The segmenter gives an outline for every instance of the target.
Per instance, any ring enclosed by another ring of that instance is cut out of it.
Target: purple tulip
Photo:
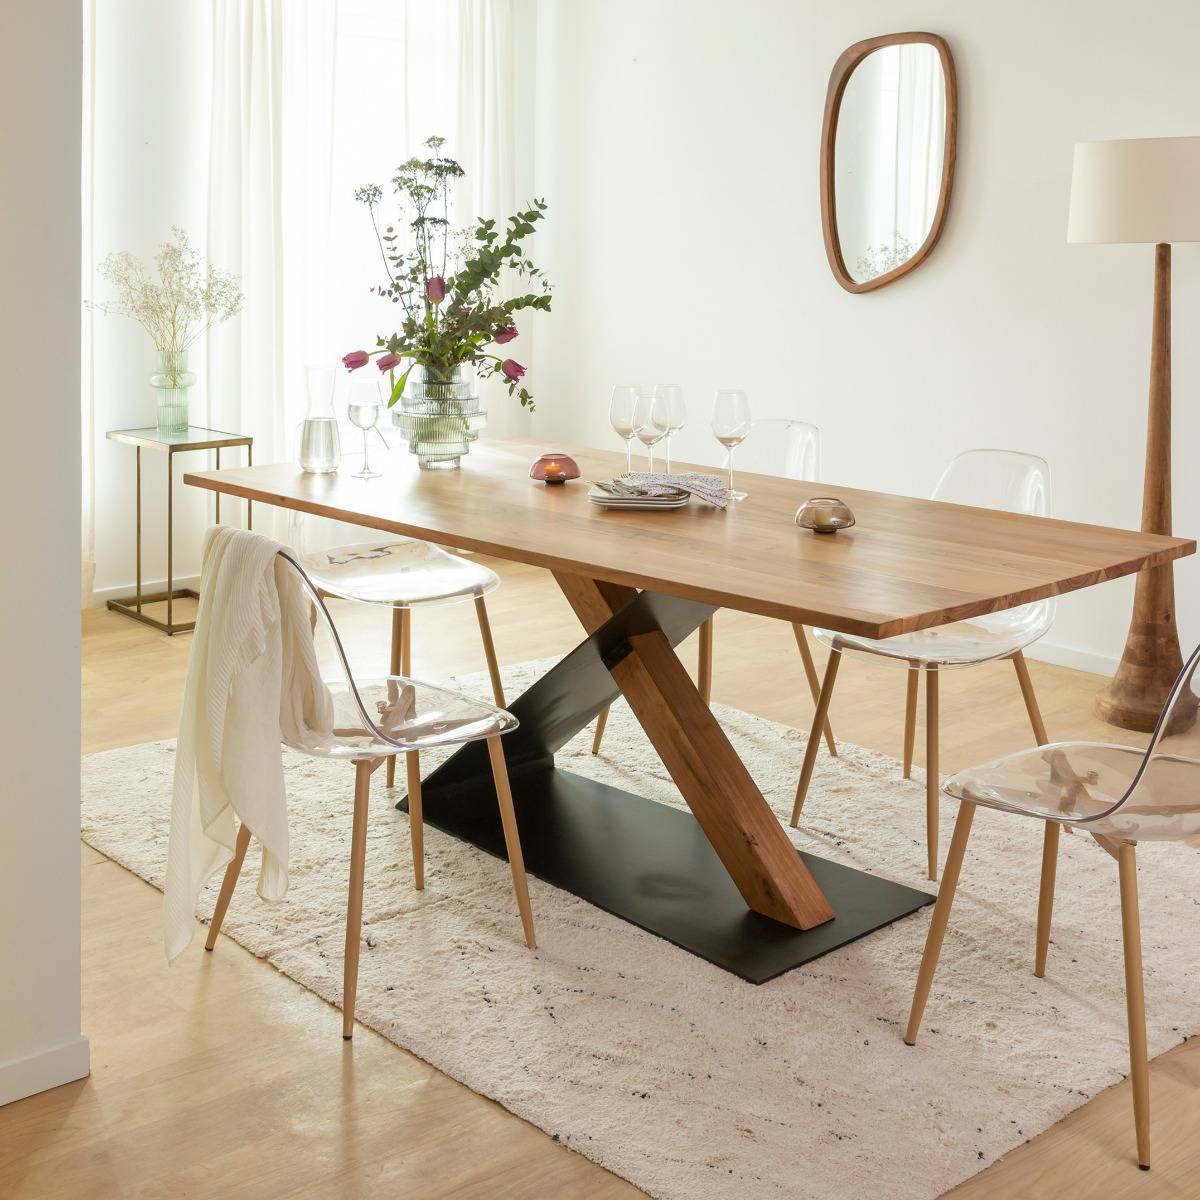
[[[390,352],[381,356],[377,361],[376,364],[381,373],[390,371],[400,363],[401,357],[399,354]]]
[[[495,343],[503,345],[515,339],[518,335],[518,330],[515,326],[511,324],[495,332],[493,339]]]
[[[507,379],[514,382],[520,380],[526,372],[526,368],[514,360],[510,358],[504,360],[501,364],[501,371]]]
[[[355,370],[367,364],[370,357],[367,352],[360,350],[356,350],[345,355],[342,359],[343,365],[350,371]]]
[[[440,276],[430,277],[426,282],[425,291],[427,300],[432,304],[437,305],[443,301],[446,291],[446,286],[444,278]]]

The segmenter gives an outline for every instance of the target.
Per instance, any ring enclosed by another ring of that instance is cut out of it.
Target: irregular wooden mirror
[[[830,265],[839,283],[849,292],[867,292],[902,277],[926,259],[942,234],[951,193],[956,153],[957,97],[954,63],[946,40],[932,33],[910,32],[871,38],[850,46],[836,62],[829,83],[822,130],[821,193],[824,240]]]

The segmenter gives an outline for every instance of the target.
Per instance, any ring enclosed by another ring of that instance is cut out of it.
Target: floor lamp
[[[1171,243],[1200,241],[1200,136],[1089,142],[1075,145],[1067,241],[1074,243],[1147,243],[1155,245],[1154,290],[1146,455],[1141,527],[1144,532],[1171,534]],[[1182,664],[1176,623],[1172,566],[1168,565],[1142,571],[1137,579],[1133,614],[1123,655],[1114,679],[1097,696],[1096,712],[1104,721],[1129,730],[1152,731]]]

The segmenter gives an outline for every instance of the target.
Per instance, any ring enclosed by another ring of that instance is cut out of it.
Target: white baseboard
[[[93,590],[92,594],[91,607],[103,607],[109,599],[121,599],[133,596],[136,589],[134,582],[125,585],[121,585]],[[190,588],[198,591],[199,583],[199,575],[193,575],[184,577],[177,577],[173,580],[175,588]],[[142,590],[144,594],[149,594],[166,591],[166,580],[148,581],[143,580]]]
[[[1025,650],[1025,654],[1028,658],[1089,672],[1111,680],[1119,664],[1118,658],[1046,640],[1041,640]]]
[[[74,1039],[23,1058],[0,1064],[0,1106],[4,1105],[55,1087],[84,1078],[90,1074],[90,1046],[87,1038],[81,1034]]]

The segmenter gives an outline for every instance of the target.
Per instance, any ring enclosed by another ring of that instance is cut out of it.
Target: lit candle
[[[541,481],[548,485],[561,485],[570,480],[578,478],[580,473],[578,466],[572,458],[562,453],[547,453],[534,462],[530,470],[530,478]]]

